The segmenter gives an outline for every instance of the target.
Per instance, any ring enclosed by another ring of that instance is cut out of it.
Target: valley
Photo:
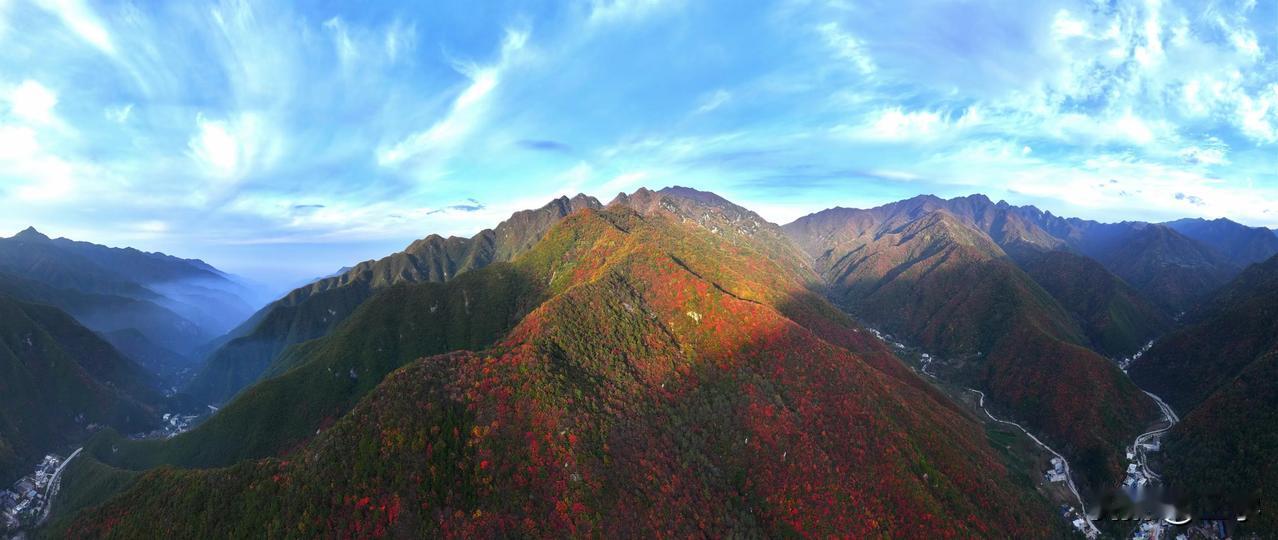
[[[957,402],[969,406],[977,417],[985,421],[993,439],[1007,432],[1014,439],[1030,440],[1033,445],[1006,445],[1010,462],[1022,466],[1022,471],[1048,499],[1060,505],[1060,516],[1066,524],[1087,538],[1117,537],[1124,538],[1162,538],[1161,534],[1170,527],[1161,518],[1139,519],[1134,525],[1127,526],[1101,522],[1103,530],[1094,523],[1102,494],[1092,491],[1085,497],[1074,482],[1076,474],[1071,468],[1068,458],[1058,452],[1021,424],[998,417],[985,404],[985,392],[950,382],[944,373],[953,373],[957,363],[896,341],[892,336],[869,327],[870,332],[890,346],[922,375]],[[1135,438],[1127,448],[1128,458],[1136,470],[1129,470],[1118,489],[1129,495],[1137,503],[1143,502],[1144,492],[1156,492],[1160,476],[1148,468],[1147,453],[1159,451],[1159,438],[1171,429],[1179,419],[1159,397],[1147,393],[1163,411],[1163,418]]]

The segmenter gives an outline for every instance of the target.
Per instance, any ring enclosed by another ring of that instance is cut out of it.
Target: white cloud
[[[894,141],[933,137],[942,122],[939,113],[932,111],[917,111],[905,112],[898,108],[893,108],[880,113],[877,119],[870,125],[868,134],[875,138],[885,140]]]
[[[188,142],[188,146],[194,158],[218,176],[228,177],[234,175],[239,163],[239,145],[235,138],[229,131],[225,123],[216,121],[207,121],[202,115],[197,118],[198,133]]]
[[[932,139],[944,131],[945,122],[940,113],[935,111],[905,111],[898,107],[880,110],[870,115],[866,123],[859,125],[838,125],[831,129],[831,133],[837,136],[843,136],[854,140],[870,142],[901,142]]]
[[[1154,138],[1153,132],[1145,121],[1134,115],[1129,111],[1122,116],[1112,121],[1109,125],[1118,136],[1139,145],[1149,144]]]
[[[703,114],[715,110],[730,100],[733,94],[723,89],[719,89],[709,95],[704,97],[695,112],[698,114]]]
[[[837,23],[831,22],[820,25],[817,29],[827,45],[842,59],[850,62],[864,75],[868,75],[876,71],[876,65],[866,49],[864,42],[852,34],[842,30]]]
[[[1256,140],[1272,143],[1278,140],[1278,83],[1273,83],[1267,88],[1260,91],[1256,97],[1242,95],[1238,97],[1236,114],[1241,131]]]
[[[18,118],[31,122],[41,124],[46,124],[56,121],[52,111],[59,101],[56,94],[35,80],[26,80],[9,92],[8,99],[11,113]]]
[[[1232,34],[1230,38],[1236,49],[1249,58],[1257,59],[1261,58],[1262,54],[1255,34],[1249,30],[1241,30]]]
[[[1054,16],[1051,32],[1053,37],[1059,40],[1088,35],[1088,26],[1087,22],[1073,17],[1067,9],[1061,9]]]
[[[196,131],[188,141],[188,154],[207,176],[222,183],[235,183],[257,169],[269,167],[278,156],[280,147],[266,136],[267,128],[259,114],[243,113],[229,120],[212,120],[199,113],[196,118]]]
[[[866,174],[870,176],[904,182],[910,182],[922,179],[922,176],[914,173],[904,171],[887,169],[875,169]]]
[[[11,193],[20,201],[43,203],[65,200],[74,195],[76,172],[83,167],[65,159],[46,146],[50,140],[57,142],[58,136],[72,132],[54,112],[58,102],[57,94],[37,81],[26,80],[6,92],[8,122],[0,121],[0,182],[13,184],[17,186]]]
[[[1163,61],[1164,55],[1161,34],[1161,0],[1146,0],[1146,16],[1143,26],[1143,42],[1136,46],[1133,56],[1141,65],[1147,66],[1156,64]]]
[[[11,161],[37,153],[40,149],[34,130],[28,127],[0,124],[0,161]]]
[[[130,117],[134,105],[130,103],[122,106],[108,108],[103,111],[106,118],[114,122],[122,124],[126,123]]]
[[[956,119],[941,110],[920,110],[908,111],[898,107],[881,108],[867,115],[859,125],[840,124],[830,129],[831,135],[860,142],[926,142],[944,138],[950,138],[967,132],[986,123],[986,117],[978,106],[967,107]]]
[[[36,203],[63,200],[73,195],[75,168],[72,163],[48,152],[39,142],[36,131],[30,127],[0,124],[0,181],[16,183],[17,187],[13,192],[17,200]]]
[[[470,79],[470,83],[456,98],[446,115],[426,129],[415,133],[387,147],[380,147],[376,153],[377,163],[384,167],[396,166],[421,155],[449,149],[473,132],[486,113],[489,96],[498,85],[505,71],[514,60],[514,55],[524,48],[528,38],[528,32],[508,30],[502,46],[501,58],[496,64],[482,67],[471,64],[460,64],[456,68]]]
[[[1082,208],[1089,208],[1132,216],[1155,208],[1167,214],[1192,215],[1211,217],[1227,216],[1236,220],[1259,222],[1272,222],[1274,216],[1267,216],[1268,210],[1278,203],[1278,193],[1273,188],[1263,189],[1230,185],[1190,168],[1147,161],[1131,155],[1101,155],[1074,166],[1063,164],[1043,164],[1037,168],[1016,173],[1009,187],[1019,193],[1057,199]]]
[[[1226,156],[1226,148],[1222,145],[1215,145],[1206,147],[1192,146],[1181,149],[1178,155],[1186,162],[1192,164],[1199,164],[1212,166],[1219,165],[1227,165],[1229,161]]]
[[[582,161],[560,174],[557,180],[556,184],[564,186],[562,190],[575,193],[580,191],[582,186],[593,177],[594,169],[589,163]]]
[[[58,16],[64,24],[81,38],[108,55],[114,56],[116,52],[111,35],[91,7],[82,0],[37,0],[40,6]]]
[[[1030,127],[1075,144],[1084,145],[1107,144],[1125,144],[1139,147],[1152,145],[1165,140],[1171,140],[1170,132],[1173,128],[1165,122],[1157,122],[1146,120],[1129,110],[1117,115],[1108,116],[1068,113],[1053,115],[1049,113],[1038,119],[1043,125]]]

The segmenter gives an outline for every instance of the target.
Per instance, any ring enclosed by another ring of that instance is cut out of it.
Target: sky
[[[1278,1],[720,1],[638,0],[517,2],[116,2],[0,0],[0,235],[33,225],[47,234],[201,258],[219,267],[281,288],[395,251],[430,233],[470,235],[524,208],[539,207],[555,196],[585,192],[607,202],[620,191],[678,185],[712,190],[779,223],[831,206],[868,207],[928,192],[945,197],[978,193],[1067,215],[1110,221],[1223,216],[1253,226],[1278,227]]]

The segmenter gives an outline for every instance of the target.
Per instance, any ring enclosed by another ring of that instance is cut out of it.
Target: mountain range
[[[182,384],[196,362],[191,357],[199,347],[223,334],[248,316],[263,295],[258,289],[203,262],[125,248],[114,248],[62,238],[52,239],[31,227],[12,237],[0,240],[0,293],[24,301],[56,306],[118,347],[136,361],[149,366],[167,385]]]
[[[1159,418],[1150,390],[1186,414],[1168,438],[1167,473],[1202,494],[1229,484],[1259,490],[1263,483],[1203,476],[1202,462],[1221,468],[1230,450],[1264,460],[1277,449],[1269,425],[1221,428],[1242,421],[1245,406],[1273,410],[1271,386],[1256,382],[1272,358],[1278,235],[1225,220],[1098,223],[973,195],[949,200],[925,195],[869,209],[831,208],[780,226],[711,192],[674,187],[620,194],[606,205],[583,194],[524,211],[470,238],[427,236],[398,253],[357,264],[296,290],[239,320],[215,319],[249,296],[236,279],[196,261],[19,234],[20,255],[0,255],[0,293],[21,302],[56,301],[86,326],[95,321],[83,306],[128,301],[161,320],[186,321],[205,332],[182,347],[164,347],[157,328],[138,324],[89,334],[132,367],[115,370],[158,378],[167,363],[204,359],[185,392],[220,409],[200,426],[170,439],[130,440],[131,416],[110,418],[70,469],[53,530],[72,536],[596,536],[659,531],[667,535],[1052,537],[1067,534],[1033,475],[953,392],[967,388],[983,391],[994,414],[1018,422],[1068,458],[1084,495],[1091,499],[1122,479],[1123,448]],[[156,407],[142,390],[91,374],[123,402]],[[929,353],[921,373],[878,335]],[[1129,379],[1116,360],[1134,356]]]
[[[228,469],[160,470],[140,477],[116,499],[85,514],[69,531],[77,536],[150,534],[231,536],[248,531],[295,531],[299,535],[495,536],[634,535],[656,530],[670,534],[755,535],[854,533],[916,536],[989,534],[994,530],[1035,537],[1051,530],[1044,506],[1004,468],[977,425],[914,375],[875,339],[793,277],[796,269],[768,241],[785,237],[744,227],[714,233],[702,223],[748,223],[733,208],[699,207],[697,222],[679,211],[686,200],[643,193],[600,209],[584,209],[555,224],[535,247],[510,263],[496,263],[441,284],[420,282],[381,292],[347,320],[341,333],[316,348],[342,347],[342,354],[319,354],[263,386],[305,374],[334,381],[327,388],[366,387],[347,413],[278,457],[246,461]],[[467,329],[507,307],[511,328],[487,335],[483,347],[382,365],[384,380],[367,363],[388,357],[371,353],[370,344],[392,351],[442,318]],[[401,330],[381,338],[358,331],[366,326]],[[243,394],[228,407],[253,398],[255,389]],[[111,459],[101,446],[93,457]]]

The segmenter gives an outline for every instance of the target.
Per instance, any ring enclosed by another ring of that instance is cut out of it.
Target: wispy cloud
[[[695,112],[699,114],[704,114],[719,108],[731,99],[732,94],[724,89],[719,89],[701,99],[701,103],[697,108]]]
[[[516,142],[521,147],[530,150],[552,152],[571,152],[573,148],[569,145],[559,141],[539,139],[523,139]]]
[[[956,135],[960,132],[980,124],[982,120],[980,111],[975,108],[970,108],[960,113],[953,120],[938,111],[926,110],[906,111],[899,107],[892,107],[873,112],[867,117],[864,123],[857,125],[840,124],[831,129],[832,134],[866,142],[893,142],[930,141],[939,137]]]
[[[833,22],[828,22],[816,27],[819,33],[838,58],[848,62],[863,74],[868,75],[874,73],[877,68],[873,59],[867,50],[865,43],[853,35],[841,29],[840,24]]]
[[[82,0],[39,0],[38,4],[58,17],[62,23],[79,37],[104,53],[110,55],[115,55],[116,51],[111,35],[91,7]]]
[[[467,213],[472,212],[476,212],[486,209],[485,205],[474,199],[468,199],[468,204],[455,204],[436,209],[427,212],[427,215],[455,212],[463,212]]]
[[[323,23],[323,27],[331,32],[335,50],[341,64],[344,68],[348,68],[354,64],[358,59],[359,52],[349,34],[345,22],[339,17],[332,17]]]
[[[682,3],[677,0],[591,0],[589,15],[587,20],[588,24],[603,24],[623,22],[646,16],[658,10]]]
[[[471,81],[456,97],[445,116],[426,129],[412,134],[378,151],[376,157],[378,164],[387,167],[396,166],[417,157],[434,152],[437,158],[447,158],[443,153],[472,133],[483,118],[489,96],[500,83],[506,69],[515,59],[515,55],[524,48],[529,36],[526,31],[508,29],[502,44],[499,60],[494,64],[482,66],[471,63],[459,63],[455,68]]]

